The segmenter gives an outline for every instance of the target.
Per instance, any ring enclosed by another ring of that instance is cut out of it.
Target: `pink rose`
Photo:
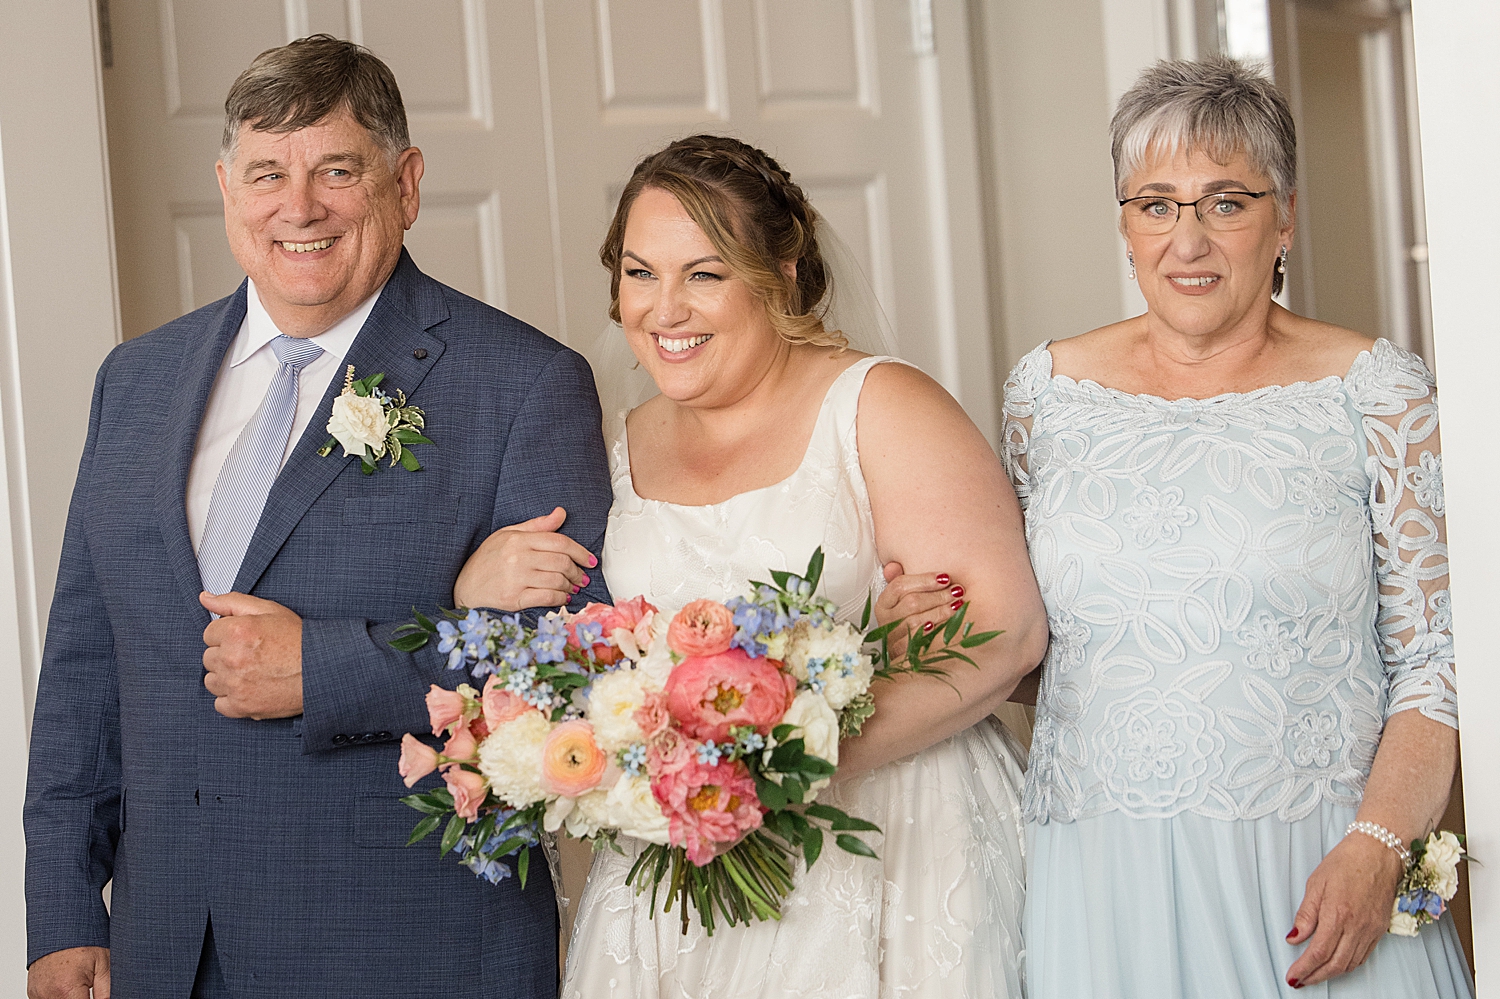
[[[457,767],[452,767],[445,772],[444,777],[448,790],[452,793],[456,814],[471,822],[477,818],[479,809],[486,799],[488,790],[487,784],[483,776],[475,772]]]
[[[450,691],[433,684],[426,696],[426,703],[434,736],[441,736],[449,728],[457,724],[464,715],[466,706],[464,697],[456,691]]]
[[[478,744],[473,734],[467,726],[460,726],[454,732],[444,747],[442,755],[448,765],[460,763],[473,763],[478,750]]]
[[[720,602],[704,599],[690,601],[670,622],[667,636],[668,646],[682,657],[698,657],[713,656],[729,650],[736,630],[731,612]]]
[[[518,717],[531,707],[517,695],[503,688],[498,676],[492,674],[488,679],[482,693],[483,718],[488,730],[492,731],[501,725]]]
[[[712,656],[689,657],[678,664],[669,675],[665,689],[671,716],[687,735],[702,741],[712,740],[720,743],[731,741],[730,727],[750,726],[767,736],[784,714],[795,696],[796,681],[771,660],[750,657],[741,650],[734,649]]]
[[[641,730],[647,740],[651,740],[667,729],[670,719],[665,693],[658,691],[647,691],[642,706],[633,713],[633,719]]]
[[[697,744],[687,739],[677,729],[666,728],[648,745],[648,772],[654,775],[681,769],[695,758]]]
[[[762,824],[762,814],[752,775],[742,761],[708,766],[694,760],[685,766],[652,778],[652,792],[669,822],[669,838],[672,845],[684,847],[688,857],[697,866],[708,864],[723,847],[731,845]]]
[[[552,730],[543,746],[541,786],[546,793],[575,798],[598,786],[604,773],[607,757],[597,746],[591,725],[585,721],[575,720],[561,723]]]
[[[398,766],[398,772],[403,779],[406,787],[410,788],[421,779],[434,771],[438,764],[436,751],[409,733],[403,736],[401,744],[401,754]]]

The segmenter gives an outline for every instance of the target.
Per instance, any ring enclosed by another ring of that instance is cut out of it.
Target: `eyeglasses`
[[[1249,225],[1257,214],[1257,200],[1272,192],[1227,191],[1207,195],[1192,202],[1182,202],[1156,195],[1142,196],[1119,201],[1125,226],[1129,232],[1144,235],[1160,235],[1171,231],[1179,220],[1181,208],[1193,207],[1197,218],[1208,230],[1219,232],[1235,231]]]

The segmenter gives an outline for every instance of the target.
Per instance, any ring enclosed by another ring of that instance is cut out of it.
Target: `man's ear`
[[[399,157],[394,171],[404,215],[404,229],[410,229],[417,219],[420,205],[419,184],[425,170],[425,161],[419,148],[412,146],[403,151]]]

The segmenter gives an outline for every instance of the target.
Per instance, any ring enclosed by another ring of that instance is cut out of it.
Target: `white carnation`
[[[838,718],[823,696],[812,691],[801,691],[795,698],[779,724],[791,724],[797,728],[792,734],[792,738],[801,737],[804,741],[804,750],[807,754],[819,757],[837,766],[838,761],[839,739]],[[829,779],[813,782],[811,789],[814,793],[827,786]]]
[[[1389,927],[1390,934],[1413,937],[1418,934],[1419,925],[1416,916],[1410,913],[1394,910]]]
[[[528,710],[518,717],[499,726],[484,739],[479,748],[479,770],[488,781],[492,790],[512,807],[523,808],[546,797],[540,785],[543,747],[553,725],[540,711]]]
[[[846,622],[814,628],[802,621],[794,629],[788,645],[785,662],[788,669],[798,680],[823,696],[835,711],[841,710],[851,701],[866,691],[873,677],[873,664],[869,656],[862,653],[863,637],[858,629]]]
[[[618,828],[622,834],[650,843],[665,844],[669,843],[669,823],[652,794],[649,778],[643,775],[622,777],[608,793],[606,801],[607,825]]]
[[[343,446],[345,456],[363,456],[367,445],[377,458],[385,455],[387,435],[390,429],[387,415],[381,402],[374,396],[361,397],[352,392],[346,392],[336,396],[326,430]]]
[[[630,745],[644,740],[644,736],[634,719],[634,712],[644,704],[647,680],[640,669],[623,668],[596,677],[590,686],[587,717],[593,728],[596,742],[600,749],[611,755]]]

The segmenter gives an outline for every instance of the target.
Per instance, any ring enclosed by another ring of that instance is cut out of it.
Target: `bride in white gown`
[[[660,392],[618,424],[611,454],[614,495],[602,564],[615,599],[642,594],[669,615],[691,599],[732,597],[772,569],[801,570],[816,547],[827,557],[820,591],[856,622],[872,591],[881,620],[941,621],[962,597],[978,627],[1004,629],[1002,637],[974,651],[978,669],[960,665],[943,681],[920,677],[876,684],[877,710],[861,736],[840,746],[840,779],[820,798],[881,826],[875,861],[827,848],[784,903],[781,920],[683,933],[675,913],[651,917],[649,897],[624,884],[637,850],[597,853],[576,919],[562,994],[567,999],[702,999],[766,997],[1012,997],[1022,996],[1024,871],[1019,796],[1024,753],[991,714],[1038,663],[1047,643],[1045,617],[1025,550],[1019,506],[997,458],[957,404],[929,377],[894,359],[850,351],[818,319],[828,284],[815,236],[816,216],[797,185],[764,153],[732,139],[698,135],[643,160],[625,191],[601,255],[612,276],[613,317]]]

